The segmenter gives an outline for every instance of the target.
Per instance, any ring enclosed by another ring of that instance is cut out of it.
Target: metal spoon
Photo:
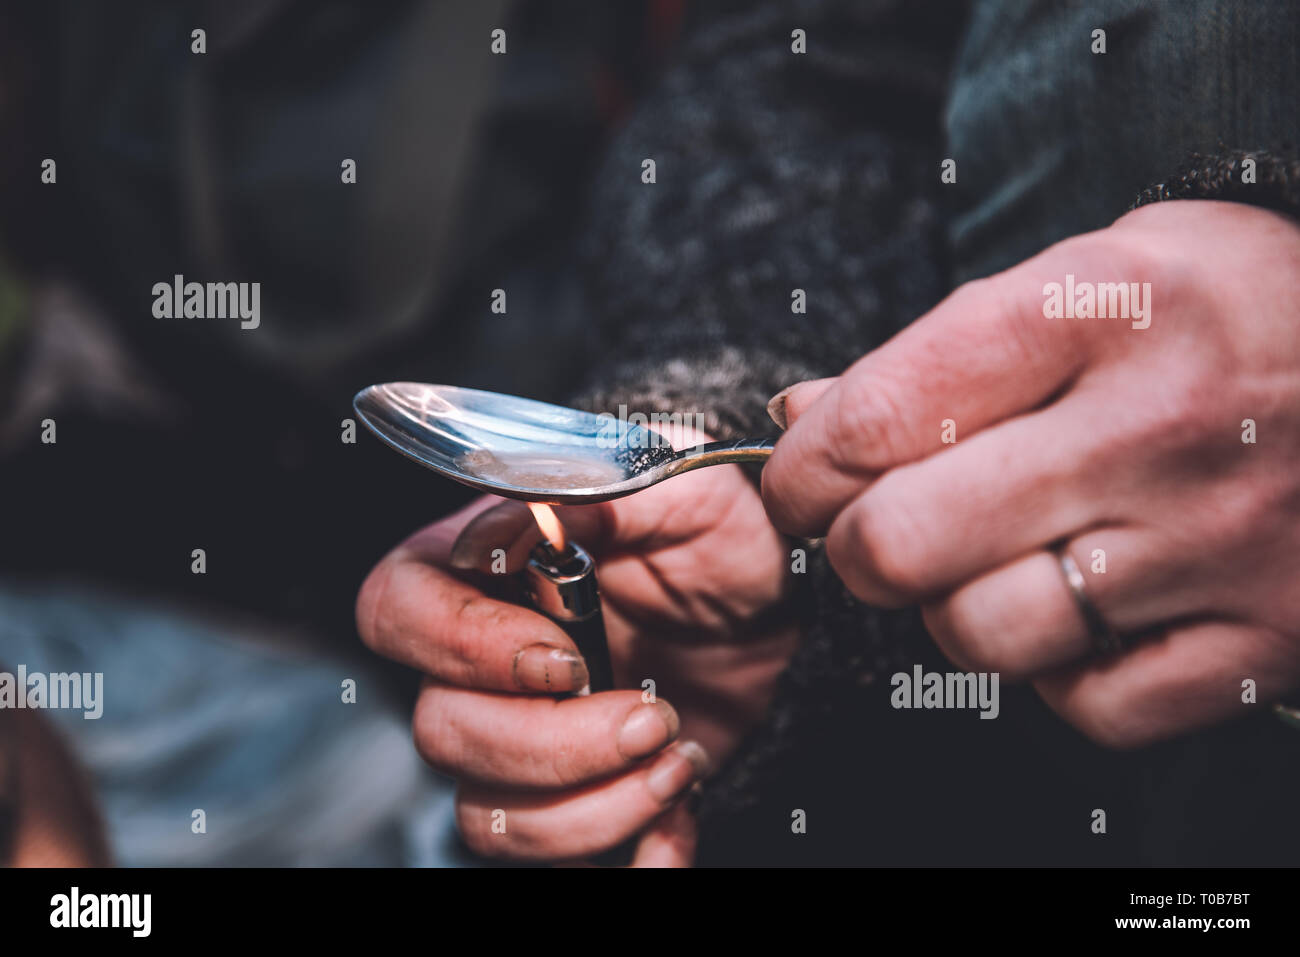
[[[404,382],[373,385],[357,394],[352,404],[365,425],[388,445],[417,462],[465,485],[509,498],[553,504],[595,503],[621,497],[693,469],[725,463],[764,461],[771,453],[775,439],[743,439],[708,443],[675,452],[659,433],[618,419],[508,395],[451,386]]]

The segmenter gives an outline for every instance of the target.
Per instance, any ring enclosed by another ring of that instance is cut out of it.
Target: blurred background
[[[671,49],[682,15],[680,2],[258,2],[23,3],[0,6],[0,439],[0,670],[104,672],[104,717],[49,710],[98,799],[113,860],[126,864],[450,863],[456,851],[447,839],[448,793],[413,753],[407,728],[414,677],[365,653],[354,633],[352,602],[369,567],[399,540],[468,497],[365,437],[341,441],[353,393],[376,380],[442,381],[558,400],[572,393],[592,350],[573,253],[587,182],[610,134]],[[261,282],[261,327],[245,332],[235,320],[156,320],[150,288],[179,274],[193,281]],[[511,55],[484,56],[492,29],[506,29]],[[206,810],[207,838],[191,833],[192,810]],[[357,704],[340,703],[344,679],[357,680]],[[490,311],[495,288],[509,290],[505,315]],[[206,54],[191,52],[193,28],[206,30]],[[206,574],[191,573],[194,548],[206,550]],[[40,181],[44,159],[56,160],[54,184]],[[56,442],[41,442],[43,420],[55,420]],[[343,160],[355,161],[355,184],[342,182]]]

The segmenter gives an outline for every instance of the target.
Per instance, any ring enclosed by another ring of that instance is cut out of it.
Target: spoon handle
[[[704,467],[722,464],[765,461],[771,454],[777,439],[770,437],[762,438],[743,438],[707,443],[683,450],[683,458],[679,460],[681,464],[673,473],[676,474]]]

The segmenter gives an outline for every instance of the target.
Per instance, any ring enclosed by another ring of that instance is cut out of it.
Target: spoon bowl
[[[765,460],[771,453],[775,439],[743,439],[703,444],[675,451],[658,432],[605,414],[601,415],[494,392],[411,382],[394,382],[370,386],[357,394],[352,405],[363,423],[390,447],[428,468],[468,486],[509,498],[552,504],[585,504],[622,497],[684,472],[711,465]]]

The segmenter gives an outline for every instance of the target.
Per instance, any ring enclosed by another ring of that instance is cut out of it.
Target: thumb
[[[838,381],[838,376],[820,379],[803,381],[789,386],[771,398],[767,405],[767,412],[777,426],[784,430],[788,428],[833,385]]]

